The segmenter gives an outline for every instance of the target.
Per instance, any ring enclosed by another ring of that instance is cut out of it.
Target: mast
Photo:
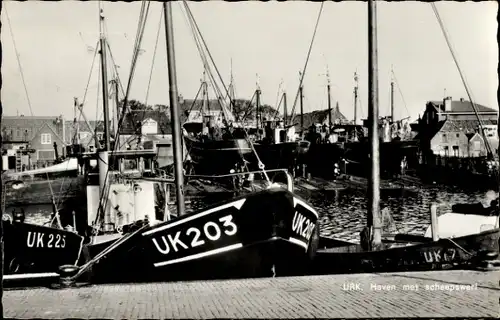
[[[300,120],[301,134],[303,138],[304,136],[304,123],[303,104],[303,84],[301,83],[299,88],[300,106]],[[299,75],[301,79],[302,75],[302,74],[299,70]]]
[[[368,207],[368,227],[370,231],[370,249],[375,250],[381,245],[381,228],[379,216],[380,212],[380,181],[379,142],[378,119],[379,114],[378,97],[378,64],[377,37],[376,4],[375,0],[368,0],[368,20],[369,76],[369,90],[368,113],[370,147],[370,164],[369,191],[368,196],[369,200]]]
[[[119,85],[118,78],[111,80],[111,84],[112,83],[114,87],[114,91],[115,95],[114,94],[115,102],[115,108],[113,114],[113,132],[115,139],[115,143],[119,143],[117,142],[118,136],[118,127],[120,111],[119,94]]]
[[[259,132],[261,121],[259,121],[261,117],[260,110],[260,95],[261,93],[260,88],[261,87],[257,86],[256,93],[256,124],[257,132]],[[259,135],[260,137],[260,134]]]
[[[74,129],[76,133],[72,142],[74,144],[78,144],[80,143],[79,138],[79,123],[77,119],[78,110],[79,102],[78,104],[78,99],[76,96],[74,99]]]
[[[108,85],[107,74],[106,49],[106,40],[103,31],[101,31],[100,42],[100,47],[102,76],[103,104],[104,126],[104,134],[105,140],[104,151],[110,151],[110,136],[109,115],[108,102],[109,100],[107,83]],[[101,24],[104,19],[101,8]]]
[[[354,74],[355,87],[354,88],[354,123],[356,126],[357,122],[357,110],[358,92],[358,76],[356,71]]]
[[[394,113],[394,80],[391,73],[391,121],[394,122],[395,122]]]
[[[202,86],[203,93],[202,91],[202,103],[201,112],[202,122],[204,122],[204,118],[206,114],[208,102],[208,91],[206,79],[206,72],[204,69],[203,73]]]
[[[175,59],[173,26],[172,9],[172,3],[168,1],[163,3],[163,8],[165,20],[165,29],[166,39],[169,87],[169,95],[173,134],[174,163],[175,169],[175,180],[177,204],[177,212],[179,216],[185,214],[185,208],[183,184],[183,166],[181,133],[180,120],[180,112],[178,102],[178,96]]]
[[[328,114],[329,128],[333,127],[332,126],[331,101],[331,86],[330,82],[329,73],[327,69],[327,83],[328,101]]]
[[[102,26],[101,25],[100,42],[101,70],[102,79],[103,101],[104,129],[104,136],[105,142],[103,147],[98,152],[99,188],[101,203],[100,201],[99,208],[101,209],[101,213],[104,218],[104,232],[112,231],[111,219],[109,207],[106,203],[104,194],[107,194],[107,188],[106,183],[109,167],[109,162],[110,140],[108,100],[108,90],[107,86],[108,82],[107,77],[106,50],[106,40]],[[103,12],[101,8],[100,15],[100,23],[102,24],[104,20]],[[97,133],[96,136],[96,141],[97,140]]]
[[[230,88],[229,92],[230,104],[230,110],[232,114],[234,111],[234,102],[235,96],[233,70],[232,58],[231,57],[230,64]]]
[[[283,92],[283,98],[284,114],[284,126],[288,125],[287,124],[287,115],[288,117],[287,112],[288,114],[287,105],[287,96],[286,92]]]

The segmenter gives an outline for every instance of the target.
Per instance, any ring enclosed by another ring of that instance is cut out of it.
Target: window
[[[449,155],[449,147],[447,146],[442,147],[444,148],[444,154],[447,158]]]
[[[456,138],[459,138],[460,136],[460,134],[458,132],[456,135]]]
[[[480,151],[480,141],[473,141],[473,150],[476,151]]]
[[[41,134],[41,144],[51,144],[52,140],[51,142],[51,134],[49,133],[45,133]]]
[[[442,141],[443,143],[447,143],[448,142],[447,135],[446,134],[442,134]]]
[[[138,166],[138,163],[136,159],[128,159],[124,161],[124,170],[128,171],[131,170],[137,170]]]
[[[87,137],[91,135],[89,132],[79,132],[78,135],[79,135],[79,139],[83,139],[82,140],[87,138]]]
[[[452,147],[453,151],[453,156],[455,157],[459,157],[459,146],[454,146]],[[458,134],[457,135],[458,137]]]

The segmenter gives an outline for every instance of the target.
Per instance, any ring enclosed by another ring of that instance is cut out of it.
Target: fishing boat
[[[312,142],[308,155],[308,171],[315,176],[332,177],[334,164],[340,165],[344,174],[361,177],[368,177],[369,157],[370,143],[364,133],[364,127],[368,127],[366,120],[363,125],[358,124],[358,84],[359,76],[357,72],[354,73],[354,119],[351,123],[347,123],[346,119],[335,119],[338,121],[332,121],[332,115],[329,74],[327,69],[328,116],[328,125],[324,125],[322,129],[320,125],[310,127],[305,139]],[[391,80],[391,115],[379,119],[379,129],[382,134],[380,138],[380,157],[381,175],[385,178],[392,178],[401,174],[401,166],[403,162],[406,168],[403,173],[415,172],[418,166],[418,157],[419,145],[418,141],[410,138],[409,125],[404,123],[409,117],[396,120],[394,114],[394,80]],[[320,130],[327,135],[326,139],[321,139]],[[334,114],[338,115],[340,111],[337,104]]]
[[[81,250],[84,243],[84,238],[76,233],[71,226],[62,227],[60,220],[55,216],[50,226],[43,226],[25,222],[25,215],[23,209],[12,211],[12,215],[3,214],[2,218],[3,228],[4,250],[4,262],[3,279],[7,281],[19,279],[52,277],[57,275],[56,272],[61,265],[76,265],[80,257]],[[3,183],[4,188],[8,185],[15,189],[19,189],[24,187],[24,181],[19,181],[11,180]]]
[[[2,156],[5,166],[12,155],[15,165],[14,172],[8,171],[1,175],[2,193],[1,205],[2,215],[2,237],[3,281],[31,278],[42,278],[54,276],[60,265],[65,264],[75,265],[79,259],[84,240],[84,238],[75,232],[72,226],[61,222],[55,208],[53,217],[48,225],[37,225],[25,221],[26,216],[21,204],[39,201],[54,204],[54,194],[51,187],[60,187],[63,181],[67,182],[80,179],[76,175],[75,161],[70,159],[46,168],[23,171],[23,157],[29,158],[29,154],[35,151],[26,146],[21,150],[8,149],[7,154]],[[33,125],[31,117],[25,117],[25,122],[27,126]],[[20,67],[21,63],[17,49],[14,44],[14,49]],[[9,214],[5,212],[6,207],[13,210]],[[57,158],[57,146],[54,142],[54,150]],[[31,138],[26,133],[24,141]],[[54,120],[59,124],[61,119]],[[41,128],[33,126],[37,131]]]
[[[494,256],[498,256],[500,235],[498,202],[491,207],[488,212],[493,212],[492,216],[486,217],[483,211],[477,210],[472,214],[461,214],[457,213],[447,214],[437,217],[437,206],[431,207],[431,223],[425,235],[417,236],[402,234],[384,238],[382,234],[382,219],[380,209],[380,179],[378,123],[378,100],[377,67],[376,4],[375,0],[368,0],[369,50],[370,59],[369,72],[369,137],[371,146],[370,155],[370,185],[368,197],[369,201],[368,223],[361,233],[360,243],[356,244],[334,239],[320,238],[318,250],[310,270],[312,274],[371,272],[386,272],[408,270],[422,270],[437,269],[446,266],[464,266],[470,264],[477,264],[485,252]],[[463,231],[458,230],[465,224],[469,226]],[[431,4],[436,11],[435,4]]]
[[[7,220],[3,222],[4,234],[4,280],[10,280],[34,277],[39,277],[54,276],[60,265],[76,265],[79,260],[84,238],[72,231],[52,227],[42,226],[23,222]]]
[[[145,227],[120,239],[118,244],[104,255],[96,255],[94,261],[105,259],[96,264],[91,260],[88,266],[92,265],[93,282],[100,282],[154,280],[170,281],[181,280],[231,278],[299,274],[304,273],[308,259],[314,252],[314,235],[316,231],[317,212],[306,203],[288,190],[276,187],[221,203],[203,210],[180,216],[172,220]],[[81,270],[86,271],[86,265]]]
[[[169,281],[188,279],[204,279],[303,274],[314,254],[318,238],[318,213],[311,205],[293,193],[293,179],[287,174],[287,187],[268,181],[265,190],[242,195],[191,213],[186,213],[183,191],[182,138],[177,97],[171,2],[165,2],[162,9],[165,20],[170,92],[171,117],[173,130],[174,168],[175,178],[145,177],[139,169],[134,175],[123,171],[122,160],[116,165],[111,157],[127,157],[122,153],[105,149],[99,151],[98,164],[98,184],[87,187],[92,231],[89,242],[84,246],[85,262],[78,267],[61,266],[61,276],[67,284],[90,274],[93,282],[114,282],[156,280]],[[157,216],[153,207],[154,199],[153,183],[175,184],[176,192],[177,214],[172,220],[170,215]],[[131,153],[130,158],[145,156]],[[184,2],[187,13],[190,7]]]
[[[287,124],[286,107],[286,93],[284,93],[278,107],[283,103],[285,111],[284,122],[276,118],[277,111],[272,119],[265,119],[262,113],[261,98],[262,93],[258,83],[253,95],[248,104],[245,114],[238,120],[233,112],[234,106],[234,91],[226,90],[227,94],[224,98],[220,92],[224,92],[215,81],[215,77],[209,67],[206,56],[210,51],[203,41],[198,49],[201,57],[205,62],[205,70],[209,76],[210,83],[218,96],[217,103],[221,110],[213,114],[208,98],[207,81],[203,80],[199,92],[203,90],[202,104],[197,114],[202,121],[189,120],[183,124],[184,134],[184,140],[196,175],[217,175],[226,174],[236,167],[243,166],[250,170],[258,170],[263,163],[267,169],[292,169],[295,164],[295,160],[303,147],[295,138],[294,126]],[[255,122],[247,123],[246,119],[250,114],[254,115]],[[224,90],[226,89],[223,80],[218,76]],[[197,29],[192,31],[197,37],[200,33]],[[217,66],[211,61],[218,75]],[[233,86],[233,78],[231,74],[231,89]],[[188,113],[195,112],[189,109]]]

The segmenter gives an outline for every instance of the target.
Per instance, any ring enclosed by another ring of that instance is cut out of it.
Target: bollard
[[[439,230],[438,226],[437,211],[438,207],[437,204],[433,203],[430,208],[431,220],[431,227],[432,237],[433,241],[437,241],[439,240],[439,236],[438,231]]]
[[[480,252],[478,255],[479,260],[476,269],[482,271],[496,271],[500,270],[500,260],[498,260],[498,256],[499,256],[498,252],[492,251],[483,251],[485,252]]]

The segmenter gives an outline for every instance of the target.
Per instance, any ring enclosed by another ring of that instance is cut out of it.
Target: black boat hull
[[[236,169],[236,164],[241,164],[243,159],[247,161],[248,169],[252,171],[259,170],[257,159],[247,139],[211,140],[202,141],[189,135],[185,135],[184,140],[196,173],[200,175],[219,175],[228,174],[231,169]],[[253,144],[261,162],[264,163],[266,169],[292,169],[296,162],[299,146],[299,142],[287,142],[274,144],[258,143],[258,142]]]
[[[310,272],[316,274],[357,273],[380,272],[413,271],[419,271],[439,269],[446,265],[463,266],[472,263],[477,263],[481,253],[486,251],[499,252],[500,229],[493,229],[476,234],[450,239],[441,239],[435,242],[430,238],[418,237],[421,242],[399,247],[388,248],[378,251],[363,251],[359,245],[346,245],[332,239],[320,238],[319,247],[325,249],[319,249],[316,254]],[[391,243],[385,245],[391,246]]]
[[[106,257],[93,267],[93,282],[154,281],[152,280],[170,281],[270,276],[275,275],[279,276],[304,274],[313,256],[318,240],[318,213],[301,199],[285,189],[270,189],[244,197],[237,198],[225,203],[166,222],[150,227],[130,237],[109,253]]]
[[[14,275],[19,276],[23,274],[57,273],[61,265],[76,265],[80,257],[84,240],[84,238],[70,231],[26,223],[10,222],[4,220],[4,274],[6,279]]]
[[[215,175],[228,174],[231,169],[235,169],[235,165],[238,163],[242,163],[244,156],[253,152],[246,139],[216,140],[201,141],[189,135],[185,135],[184,140],[186,144],[186,148],[189,154],[195,170],[195,174],[206,175]]]
[[[308,170],[312,175],[327,178],[332,178],[334,165],[336,162],[340,167],[341,171],[349,175],[364,177],[368,177],[369,159],[369,152],[370,144],[366,141],[359,142],[333,143],[311,144],[309,151],[304,159],[300,161],[308,165]],[[406,157],[408,170],[416,170],[418,167],[418,152],[419,150],[417,142],[412,140],[404,141],[380,142],[381,177],[386,178],[390,178],[401,173],[401,160]],[[342,158],[348,161],[343,163]]]
[[[254,146],[257,153],[261,161],[265,166],[266,169],[286,169],[291,170],[295,166],[298,153],[299,143],[297,142],[283,142],[285,143],[269,144],[255,143]],[[249,156],[248,160],[250,163],[250,170],[258,170],[258,163],[255,158],[255,156]]]

